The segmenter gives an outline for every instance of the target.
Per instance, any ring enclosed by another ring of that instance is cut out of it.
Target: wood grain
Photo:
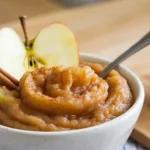
[[[144,105],[142,112],[138,121],[136,125],[136,127],[132,133],[132,135],[133,139],[134,139],[139,142],[143,144],[146,147],[150,149],[150,118],[149,120],[150,116],[150,107],[148,105]]]
[[[116,58],[120,54],[135,42],[148,31],[150,30],[150,0],[119,0],[106,3],[101,3],[94,5],[86,6],[78,8],[66,10],[62,10],[61,12],[49,13],[32,18],[27,21],[28,25],[28,31],[31,38],[35,36],[38,32],[41,29],[51,22],[62,22],[69,26],[74,33],[75,34],[79,49],[80,52],[85,52],[93,54],[99,56],[106,57],[112,59]],[[138,75],[141,79],[145,87],[146,96],[143,110],[134,131],[132,135],[136,140],[150,148],[150,108],[150,94],[149,90],[150,86],[150,68],[149,70],[150,62],[150,47],[147,47],[123,63],[123,64],[127,66]],[[21,28],[19,22],[12,22],[1,25],[1,27],[6,26],[6,25],[12,27],[22,36]]]

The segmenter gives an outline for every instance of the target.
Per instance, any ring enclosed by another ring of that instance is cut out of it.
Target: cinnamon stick
[[[15,90],[13,89],[18,90],[19,81],[16,79],[11,75],[7,72],[1,68],[0,69],[0,85],[3,85],[9,88],[10,89]]]
[[[0,73],[7,77],[9,80],[17,86],[19,85],[19,81],[16,79],[11,75],[7,72],[1,68],[0,69]]]
[[[1,73],[0,74],[0,84],[5,86],[8,87],[8,88],[14,90],[12,89],[17,89],[17,86],[13,83],[5,76]]]

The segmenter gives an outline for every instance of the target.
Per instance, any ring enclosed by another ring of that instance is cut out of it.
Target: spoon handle
[[[134,54],[135,53],[139,51],[150,44],[150,30],[146,35],[142,37],[139,41],[132,46],[126,51],[117,58],[111,63],[100,73],[99,77],[104,78],[105,78],[105,77],[110,71],[116,67],[123,61]]]

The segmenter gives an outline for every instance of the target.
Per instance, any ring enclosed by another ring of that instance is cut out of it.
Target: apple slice
[[[68,28],[68,27],[60,23],[55,23],[51,24],[47,27],[40,31],[40,32],[35,39],[33,45],[32,50],[33,54],[37,60],[38,61],[45,65],[49,67],[62,65],[69,66],[78,66],[79,62],[79,59],[77,46],[76,41],[73,34]]]
[[[16,78],[18,79],[19,78],[23,75],[27,68],[25,66],[25,62],[26,52],[25,45],[24,47],[23,43],[19,37],[16,33],[15,31],[10,28],[4,28],[0,30],[0,67],[4,69]]]

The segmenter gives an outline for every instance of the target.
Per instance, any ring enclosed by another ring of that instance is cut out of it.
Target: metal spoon
[[[100,76],[98,77],[105,78],[108,73],[113,69],[116,67],[123,61],[134,54],[135,53],[139,51],[150,44],[150,30],[146,35],[142,37],[139,41],[132,46],[126,51],[117,58],[104,69],[99,75]]]

